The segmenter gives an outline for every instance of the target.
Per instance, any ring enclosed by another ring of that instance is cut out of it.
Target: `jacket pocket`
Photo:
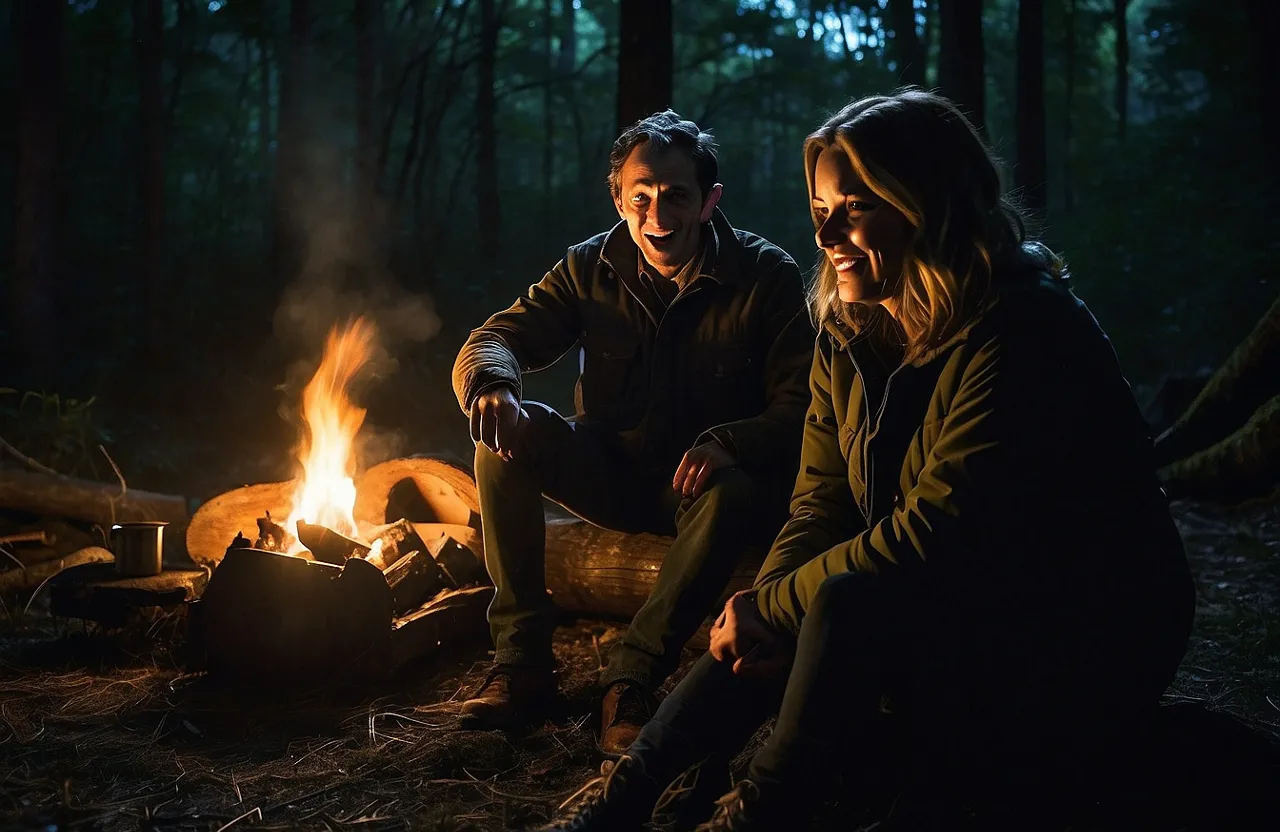
[[[603,422],[621,429],[634,427],[643,415],[643,374],[636,340],[627,333],[594,334],[583,345],[581,388],[581,411],[589,421]]]
[[[760,369],[748,348],[738,345],[699,345],[691,363],[696,373],[690,384],[704,421],[708,427],[759,415],[764,407]]]

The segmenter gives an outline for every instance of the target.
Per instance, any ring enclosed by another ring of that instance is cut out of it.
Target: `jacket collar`
[[[702,225],[705,253],[699,273],[693,276],[690,283],[700,278],[705,277],[720,283],[732,283],[740,278],[741,270],[736,267],[741,248],[736,233],[721,210],[716,208],[710,221]],[[637,278],[638,247],[632,239],[625,221],[619,221],[608,233],[601,249],[600,262],[623,279]]]

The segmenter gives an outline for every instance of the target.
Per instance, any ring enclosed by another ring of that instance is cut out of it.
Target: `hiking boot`
[[[717,801],[716,810],[710,820],[697,826],[694,832],[770,832],[786,828],[806,828],[810,820],[805,808],[794,804],[788,805],[775,793],[777,788],[763,789],[751,780],[743,779],[732,790]]]
[[[657,783],[645,774],[635,757],[624,755],[615,762],[607,760],[602,763],[601,775],[590,780],[558,807],[559,816],[540,828],[538,832],[638,832],[648,822],[658,790]]]
[[[626,752],[639,734],[642,727],[652,716],[655,704],[652,696],[637,684],[625,680],[613,683],[603,697],[601,711],[600,749],[607,754],[619,755]]]
[[[504,728],[531,721],[539,717],[554,697],[556,690],[554,675],[550,668],[509,665],[495,665],[490,671],[480,689],[473,697],[463,702],[460,714],[468,727],[483,728]]]

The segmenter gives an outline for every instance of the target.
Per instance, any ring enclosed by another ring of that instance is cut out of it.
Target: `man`
[[[452,379],[460,405],[471,419],[487,567],[497,589],[489,614],[496,663],[483,688],[461,708],[471,723],[498,728],[531,718],[554,696],[553,605],[545,589],[544,495],[592,523],[622,531],[675,535],[650,596],[610,652],[603,673],[601,749],[612,754],[624,752],[652,711],[654,690],[676,668],[681,648],[715,605],[744,550],[767,547],[786,518],[787,499],[796,474],[814,332],[806,313],[799,270],[788,254],[757,235],[733,229],[720,211],[716,146],[710,134],[669,110],[638,122],[618,137],[610,156],[609,187],[621,220],[613,229],[570,248],[563,259],[521,299],[473,332],[457,356]],[[582,346],[575,416],[568,420],[538,402],[522,402],[522,374],[549,366],[575,345]]]

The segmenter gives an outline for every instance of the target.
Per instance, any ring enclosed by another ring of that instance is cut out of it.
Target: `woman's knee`
[[[828,576],[820,585],[806,613],[806,618],[826,619],[836,617],[843,619],[864,618],[881,619],[884,611],[884,583],[878,576],[869,573],[847,572]]]

